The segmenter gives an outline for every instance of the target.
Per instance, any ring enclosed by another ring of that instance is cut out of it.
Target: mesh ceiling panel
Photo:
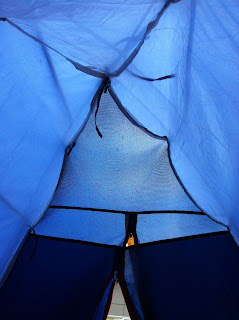
[[[138,216],[137,234],[140,243],[223,230],[226,229],[218,225],[206,216],[191,214],[163,214],[162,212],[169,211],[194,212],[199,210],[190,199],[176,177],[170,164],[167,141],[163,138],[153,136],[131,122],[125,114],[119,108],[109,93],[103,93],[100,103],[100,107],[96,117],[93,111],[84,129],[78,138],[75,146],[66,160],[59,184],[50,207],[41,223],[37,227],[35,231],[39,234],[63,238],[67,238],[107,244],[122,245],[125,235],[125,212],[142,212]],[[99,136],[96,130],[95,121],[103,137]],[[150,214],[141,214],[146,211]],[[160,214],[151,214],[160,211]],[[105,210],[115,212],[103,212]]]
[[[81,134],[67,161],[61,180],[51,205],[73,206],[135,211],[152,210],[194,210],[199,211],[187,196],[175,176],[169,163],[167,142],[162,139],[153,137],[131,123],[119,109],[109,94],[103,94],[96,120],[97,125],[104,138],[100,138],[95,128],[95,117],[93,112],[85,128]]]

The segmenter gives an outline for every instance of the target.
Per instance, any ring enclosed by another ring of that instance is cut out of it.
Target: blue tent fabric
[[[121,246],[123,244],[125,237],[125,217],[123,214],[119,214],[107,212],[96,212],[88,210],[58,209],[50,208],[42,220],[34,229],[37,234],[48,236],[63,238],[67,239],[68,238],[75,240],[79,240],[104,244],[115,245]]]
[[[133,230],[136,242],[150,242],[228,229],[238,244],[239,238],[238,191],[239,187],[238,146],[239,127],[238,123],[239,47],[239,2],[232,0],[183,0],[179,1],[153,0],[126,1],[96,0],[85,1],[79,0],[38,0],[32,1],[2,0],[0,6],[0,66],[1,74],[0,101],[0,211],[0,278],[3,283],[29,230],[38,228],[41,235],[113,245],[126,245],[128,234]],[[137,216],[137,212],[150,211],[156,213],[199,212],[208,216],[189,216],[182,221],[178,216]],[[103,113],[99,101],[105,98],[104,89],[108,91],[125,117],[122,117],[110,107]],[[81,218],[85,223],[78,220],[76,211],[68,218],[60,206],[84,207]],[[131,133],[119,153],[118,144],[122,128],[128,127]],[[223,237],[216,244],[211,240],[212,250],[228,245],[228,237]],[[237,266],[237,260],[227,255],[228,263],[225,267],[228,273],[229,265]],[[97,226],[104,214],[106,222],[100,224],[102,231],[97,234]],[[154,226],[165,218],[163,231]],[[93,209],[104,209],[110,211],[97,215]],[[115,174],[114,179],[108,182],[102,178]],[[75,220],[83,228],[72,228]],[[124,127],[126,117],[132,124]],[[214,258],[221,265],[221,255]],[[92,224],[91,234],[86,229]],[[109,129],[105,133],[103,123]],[[233,317],[236,309],[232,306]]]
[[[159,135],[166,135],[169,140],[172,161],[180,178],[190,194],[199,206],[212,217],[229,226],[234,238],[238,241],[238,144],[238,96],[239,74],[238,55],[239,39],[237,30],[239,25],[239,4],[235,1],[206,1],[181,1],[168,8],[129,67],[119,77],[112,80],[112,86],[124,105],[134,118],[151,131]],[[175,78],[157,82],[148,82],[136,77],[132,73],[147,77],[153,78],[175,73]]]
[[[164,242],[157,244],[153,244],[138,248],[130,247],[126,252],[125,277],[132,301],[137,315],[137,319],[182,319],[186,320],[193,319],[197,320],[206,319],[230,319],[234,320],[238,319],[239,305],[238,306],[239,294],[239,278],[238,274],[239,262],[239,251],[237,245],[234,243],[229,234],[219,234],[217,235],[203,236],[199,238],[185,239],[180,241]]]
[[[0,245],[0,273],[2,277],[13,256],[27,232],[39,219],[47,207],[55,190],[61,169],[65,148],[84,122],[90,110],[90,103],[100,81],[96,78],[80,73],[69,63],[36,43],[5,23],[1,22],[1,75],[4,85],[0,87],[1,111],[0,121],[1,131],[1,168],[0,197],[2,212],[1,216],[0,233],[1,240]]]
[[[214,317],[221,319],[238,319],[238,281],[239,251],[228,232],[224,233],[190,237],[179,240],[173,240],[130,247],[126,249],[124,271],[125,280],[122,280],[122,270],[118,269],[120,282],[126,281],[127,288],[126,297],[133,306],[132,319],[206,319]],[[120,250],[113,246],[100,246],[82,242],[35,235],[27,238],[11,273],[0,292],[0,311],[1,319],[14,319],[18,316],[31,319],[33,313],[35,319],[50,319],[54,318],[65,319],[69,316],[73,319],[91,319],[94,313],[94,319],[102,319],[112,286],[113,275],[118,266],[116,262],[120,256]]]
[[[102,73],[113,73],[122,65],[144,36],[148,23],[155,19],[159,11],[163,8],[165,1],[138,1],[136,6],[132,0],[125,3],[123,7],[119,1],[71,1],[71,6],[65,1],[36,1],[31,5],[26,1],[20,4],[15,0],[1,4],[1,16],[7,18],[25,31],[29,33],[72,60],[79,63],[84,66]]]
[[[63,240],[29,236],[25,242],[14,267],[11,273],[0,292],[0,318],[8,320],[18,318],[33,319],[92,319],[96,307],[106,283],[112,271],[115,255],[118,247],[106,247],[98,246],[71,241],[67,242]]]
[[[102,298],[95,312],[93,320],[103,319],[103,318],[105,311],[106,305],[108,301],[110,293],[110,292],[114,286],[114,282],[113,278],[112,278],[106,289]]]
[[[168,152],[168,145],[165,139],[151,135],[132,123],[117,105],[109,93],[104,93],[101,98],[97,115],[93,111],[70,153],[66,158],[58,186],[49,208],[35,229],[36,233],[48,236],[73,239],[113,245],[123,245],[125,237],[125,216],[138,212],[137,225],[137,235],[139,243],[149,242],[198,234],[228,230],[225,226],[216,223],[203,213],[199,209],[189,198],[176,176],[170,163]],[[100,138],[95,128],[96,123],[104,138]]]
[[[169,214],[165,213],[159,214],[149,214],[147,215],[143,214],[138,215],[137,220],[137,232],[139,243],[151,242],[156,241],[170,239],[180,238],[189,236],[198,235],[214,232],[227,231],[227,229],[225,226],[218,224],[211,220],[208,216],[199,214],[177,213],[173,213]]]

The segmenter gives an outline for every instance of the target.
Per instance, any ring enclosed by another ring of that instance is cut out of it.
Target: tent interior
[[[214,221],[199,209],[187,193],[173,168],[166,139],[152,134],[146,131],[134,122],[122,107],[117,105],[111,94],[107,92],[102,94],[97,114],[93,109],[72,150],[68,149],[57,188],[49,207],[39,222],[27,237],[16,263],[0,295],[2,317],[14,319],[20,314],[26,318],[34,312],[37,319],[103,319],[107,316],[115,282],[118,278],[132,319],[172,319],[176,317],[202,319],[205,315],[219,319],[227,319],[229,307],[232,314],[238,314],[239,280],[237,275],[239,266],[239,252],[226,227]],[[219,279],[224,283],[225,274],[230,297]],[[130,236],[133,237],[133,246],[126,246]],[[96,124],[101,135],[96,131]]]
[[[88,1],[72,1],[72,14],[66,1],[32,1],[29,7],[20,8],[15,0],[8,9],[6,0],[1,8],[0,35],[5,35],[0,48],[4,83],[0,100],[3,134],[1,140],[0,203],[2,215],[0,219],[0,272],[1,277],[0,300],[0,319],[63,319],[99,320],[107,319],[115,285],[119,283],[131,319],[144,320],[202,319],[235,320],[239,318],[239,266],[237,193],[238,179],[237,150],[239,131],[236,103],[235,83],[239,84],[239,69],[234,68],[238,40],[236,33],[237,17],[231,12],[239,7],[234,1],[207,4],[202,0],[160,1]],[[231,46],[230,60],[224,68],[223,58],[225,42]],[[214,31],[210,15],[220,20]],[[157,77],[147,75],[150,69]],[[156,45],[162,41],[163,50]],[[112,18],[115,23],[109,31]],[[229,117],[229,107],[234,111]],[[215,15],[209,10],[215,8]],[[124,20],[117,24],[119,17]],[[219,12],[225,20],[218,17]]]

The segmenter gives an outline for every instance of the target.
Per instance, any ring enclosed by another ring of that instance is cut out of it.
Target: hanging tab
[[[144,80],[149,81],[159,81],[168,79],[173,78],[176,76],[173,74],[170,75],[168,75],[158,78],[154,79],[152,78],[148,78],[140,77]]]
[[[97,102],[97,105],[95,113],[95,127],[98,134],[101,139],[103,137],[97,125],[96,120],[97,115],[100,105],[100,103],[103,92],[106,93],[111,84],[110,80],[107,76],[103,81],[103,85],[101,90],[100,90]]]
[[[129,235],[128,241],[126,245],[128,248],[128,246],[132,246],[135,245],[134,237],[132,233]]]
[[[140,78],[140,79],[153,82],[154,81],[160,81],[172,78],[176,77],[175,76],[175,74],[172,74],[157,78],[153,78],[143,77],[136,74],[132,72],[131,73],[138,78]]]
[[[101,139],[103,137],[97,125],[96,120],[97,114],[99,109],[101,97],[104,89],[104,86],[103,88],[99,94],[97,102],[97,105],[95,113],[95,127],[98,134]]]

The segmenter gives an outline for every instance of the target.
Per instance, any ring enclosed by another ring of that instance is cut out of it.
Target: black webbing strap
[[[175,74],[172,74],[164,76],[158,78],[154,78],[144,77],[134,73],[135,72],[133,72],[129,70],[130,73],[134,76],[143,80],[149,81],[151,82],[156,81],[160,81],[170,79],[175,77]]]
[[[138,244],[137,231],[137,213],[130,213],[125,215],[125,221],[126,235],[125,239],[126,241],[125,246],[130,236],[133,235],[135,243],[136,244]]]
[[[101,139],[103,137],[97,125],[96,119],[100,105],[100,103],[103,92],[106,93],[108,89],[109,88],[111,83],[109,78],[107,77],[103,80],[103,84],[102,88],[99,93],[97,101],[97,105],[95,113],[95,127],[98,134]]]

